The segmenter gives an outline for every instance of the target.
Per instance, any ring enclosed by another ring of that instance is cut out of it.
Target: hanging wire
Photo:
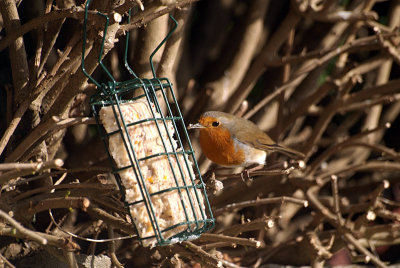
[[[137,238],[137,236],[136,235],[132,235],[114,238],[106,239],[96,239],[88,238],[77,235],[62,228],[55,220],[52,213],[51,209],[48,210],[50,218],[53,224],[61,231],[75,238],[86,241],[90,242],[101,243],[110,242],[114,241],[130,239]]]

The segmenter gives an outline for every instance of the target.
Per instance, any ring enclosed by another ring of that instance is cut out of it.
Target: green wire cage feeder
[[[84,21],[82,55],[82,71],[98,88],[98,92],[90,98],[90,102],[98,127],[112,166],[112,172],[115,177],[124,200],[127,211],[138,233],[139,238],[144,246],[155,245],[164,245],[199,237],[204,232],[214,227],[214,221],[205,189],[183,119],[170,82],[167,78],[157,78],[155,72],[152,59],[155,54],[171,35],[177,26],[176,20],[170,16],[174,24],[173,28],[152,53],[150,57],[150,65],[153,75],[151,79],[139,78],[130,67],[127,60],[129,33],[126,34],[124,62],[126,68],[133,77],[131,81],[117,82],[102,62],[102,55],[109,22],[108,16],[102,13],[96,13],[105,19],[104,31],[98,59],[99,64],[110,80],[101,84],[85,71],[85,49],[88,11],[90,0],[86,4]],[[178,128],[184,134],[182,139],[179,134]],[[130,20],[131,11],[129,11],[128,24]],[[184,144],[187,144],[188,150],[184,149]]]

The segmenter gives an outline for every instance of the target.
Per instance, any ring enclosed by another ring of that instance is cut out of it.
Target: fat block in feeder
[[[156,235],[152,222],[157,222],[164,238],[168,238],[193,227],[195,220],[204,218],[201,211],[205,211],[203,195],[201,189],[194,187],[193,182],[195,175],[191,164],[186,154],[172,153],[182,151],[173,137],[175,132],[171,120],[165,120],[165,124],[160,120],[145,120],[153,117],[152,109],[157,119],[161,117],[156,111],[153,103],[149,103],[144,100],[138,100],[120,104],[118,109],[110,105],[101,108],[99,113],[100,119],[107,133],[115,133],[109,136],[108,145],[110,153],[118,168],[128,167],[118,172],[125,192],[125,202],[130,204],[129,209],[140,237],[151,237]],[[152,204],[153,214],[148,214],[137,176],[134,169],[141,173],[145,184],[141,186],[146,188],[151,197],[147,202]],[[133,153],[130,146],[125,146],[123,139],[128,140],[128,134],[140,166],[129,167],[131,163],[128,153],[133,160]],[[121,126],[121,114],[124,122],[127,126],[127,131],[122,136],[118,131],[117,117]],[[158,241],[154,238],[142,240],[143,246],[152,246]],[[151,215],[155,215],[156,219],[151,219]],[[140,121],[141,123],[131,124]],[[114,108],[117,115],[115,117]]]

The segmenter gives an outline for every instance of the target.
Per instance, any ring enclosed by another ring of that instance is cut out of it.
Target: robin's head
[[[216,111],[209,111],[202,114],[197,124],[191,125],[189,125],[189,129],[197,128],[202,129],[209,131],[213,131],[230,130],[235,123],[235,117],[232,115],[227,113]]]

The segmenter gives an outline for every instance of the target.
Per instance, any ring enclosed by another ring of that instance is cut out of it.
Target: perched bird
[[[304,154],[276,143],[254,123],[246,119],[235,116],[231,114],[217,111],[209,111],[202,114],[197,124],[190,124],[187,129],[200,129],[200,145],[205,156],[213,162],[221,166],[230,167],[246,167],[253,164],[265,165],[267,155],[272,152],[279,152],[294,158],[303,158]]]

